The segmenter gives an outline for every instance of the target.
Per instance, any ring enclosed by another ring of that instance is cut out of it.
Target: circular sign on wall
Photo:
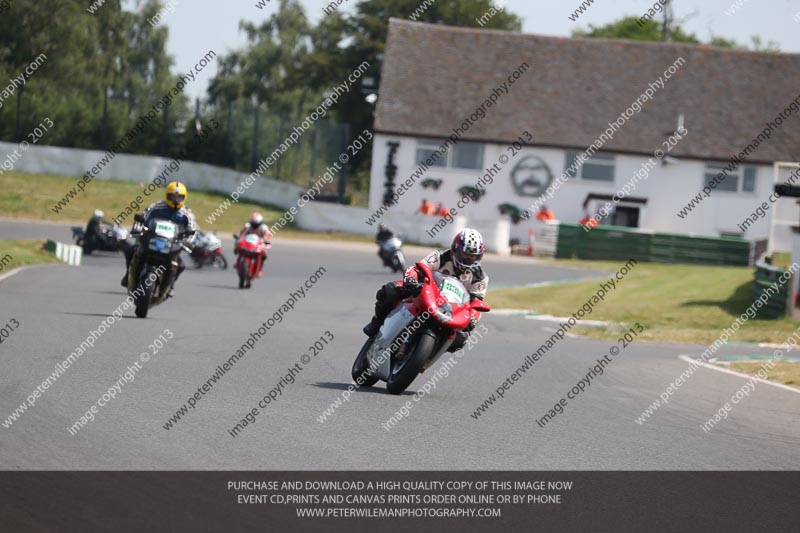
[[[530,155],[525,157],[517,163],[511,172],[511,179],[514,189],[518,195],[522,196],[537,197],[542,195],[553,180],[553,175],[551,169],[544,160],[537,156]]]

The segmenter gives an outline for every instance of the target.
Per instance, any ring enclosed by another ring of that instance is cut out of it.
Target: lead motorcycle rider
[[[185,204],[188,193],[186,186],[182,182],[172,181],[166,188],[165,200],[156,202],[147,207],[143,214],[144,220],[141,224],[145,227],[149,226],[150,222],[155,219],[168,220],[181,227],[185,228],[184,239],[188,239],[196,233],[198,228],[193,212]],[[131,293],[136,283],[136,275],[141,255],[139,244],[126,250],[126,273],[121,282],[122,287],[127,287]],[[173,282],[168,294],[171,298],[174,294],[173,289],[176,281],[186,267],[178,254],[178,268]],[[137,226],[138,222],[134,224],[134,231]]]
[[[481,234],[475,229],[465,228],[455,237],[449,250],[437,250],[422,260],[434,271],[456,277],[464,284],[470,294],[471,301],[484,298],[488,287],[488,278],[480,263],[486,248]],[[422,286],[419,281],[419,273],[415,265],[405,270],[404,279],[388,283],[379,289],[376,294],[375,313],[369,324],[362,329],[370,338],[378,333],[385,319],[400,301],[419,293]],[[474,317],[466,329],[457,333],[455,339],[447,351],[454,352],[463,347],[477,321]]]

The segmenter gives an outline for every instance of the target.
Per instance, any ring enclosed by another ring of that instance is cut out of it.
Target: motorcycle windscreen
[[[155,223],[154,231],[156,235],[168,239],[173,239],[177,232],[177,226],[173,222],[164,220],[156,220]]]
[[[384,251],[391,252],[401,248],[402,244],[398,238],[391,238],[384,242],[383,245]]]
[[[464,285],[457,278],[446,276],[443,281],[440,292],[443,297],[449,302],[461,305],[469,303],[469,295]]]
[[[177,232],[177,226],[172,222],[164,220],[156,220],[153,228],[154,236],[151,238],[148,246],[150,250],[162,253],[166,253],[170,251],[171,243]]]

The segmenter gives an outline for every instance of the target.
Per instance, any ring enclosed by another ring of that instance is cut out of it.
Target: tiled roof
[[[530,68],[463,138],[488,142],[514,141],[525,129],[532,134],[536,145],[584,150],[681,56],[686,61],[645,106],[616,132],[602,149],[613,152],[651,154],[677,126],[679,114],[683,114],[689,134],[671,153],[677,157],[726,160],[746,147],[780,111],[800,96],[800,54],[750,52],[684,44],[607,39],[576,39],[428,24],[391,19],[374,126],[377,132],[430,137],[446,137],[524,62]],[[748,157],[750,162],[795,161],[800,159],[800,110],[786,119],[770,138]]]

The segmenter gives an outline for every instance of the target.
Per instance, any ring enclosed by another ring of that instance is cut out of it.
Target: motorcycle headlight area
[[[446,302],[438,307],[437,312],[437,319],[442,322],[447,322],[451,320],[453,315],[453,310],[451,302]]]
[[[157,237],[149,240],[148,248],[155,251],[162,252],[168,250],[168,243],[167,239]]]

